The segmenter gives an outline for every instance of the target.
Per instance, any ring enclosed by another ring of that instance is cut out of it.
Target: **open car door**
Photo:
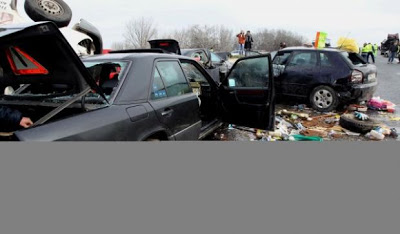
[[[219,95],[221,99],[221,116],[224,122],[244,126],[272,131],[275,127],[275,97],[273,71],[270,53],[262,55],[242,58],[236,61],[226,78],[221,82]]]

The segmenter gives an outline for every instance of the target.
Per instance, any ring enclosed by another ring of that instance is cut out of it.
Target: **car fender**
[[[150,137],[154,135],[156,135],[160,134],[165,135],[168,140],[175,140],[175,138],[173,137],[171,132],[166,128],[161,127],[157,127],[153,129],[151,129],[145,134],[139,138],[140,140],[138,141],[144,141]]]

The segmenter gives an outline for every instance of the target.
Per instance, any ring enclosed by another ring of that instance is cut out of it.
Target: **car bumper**
[[[350,88],[350,90],[342,92],[339,92],[339,96],[341,100],[341,101],[348,102],[361,102],[370,100],[375,92],[377,88],[378,83],[376,80],[375,82],[364,84],[355,85]]]

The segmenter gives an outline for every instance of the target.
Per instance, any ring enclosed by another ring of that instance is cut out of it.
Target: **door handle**
[[[170,116],[173,112],[173,110],[169,108],[168,108],[164,109],[164,111],[160,114],[163,116]]]

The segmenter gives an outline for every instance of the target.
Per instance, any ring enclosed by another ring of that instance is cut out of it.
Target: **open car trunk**
[[[102,91],[97,85],[77,55],[73,50],[54,23],[46,22],[15,25],[8,25],[0,26],[0,104],[20,111],[25,116],[31,118],[34,123],[34,127],[50,121],[106,105],[107,101]],[[8,131],[17,129],[0,129],[0,132]]]

